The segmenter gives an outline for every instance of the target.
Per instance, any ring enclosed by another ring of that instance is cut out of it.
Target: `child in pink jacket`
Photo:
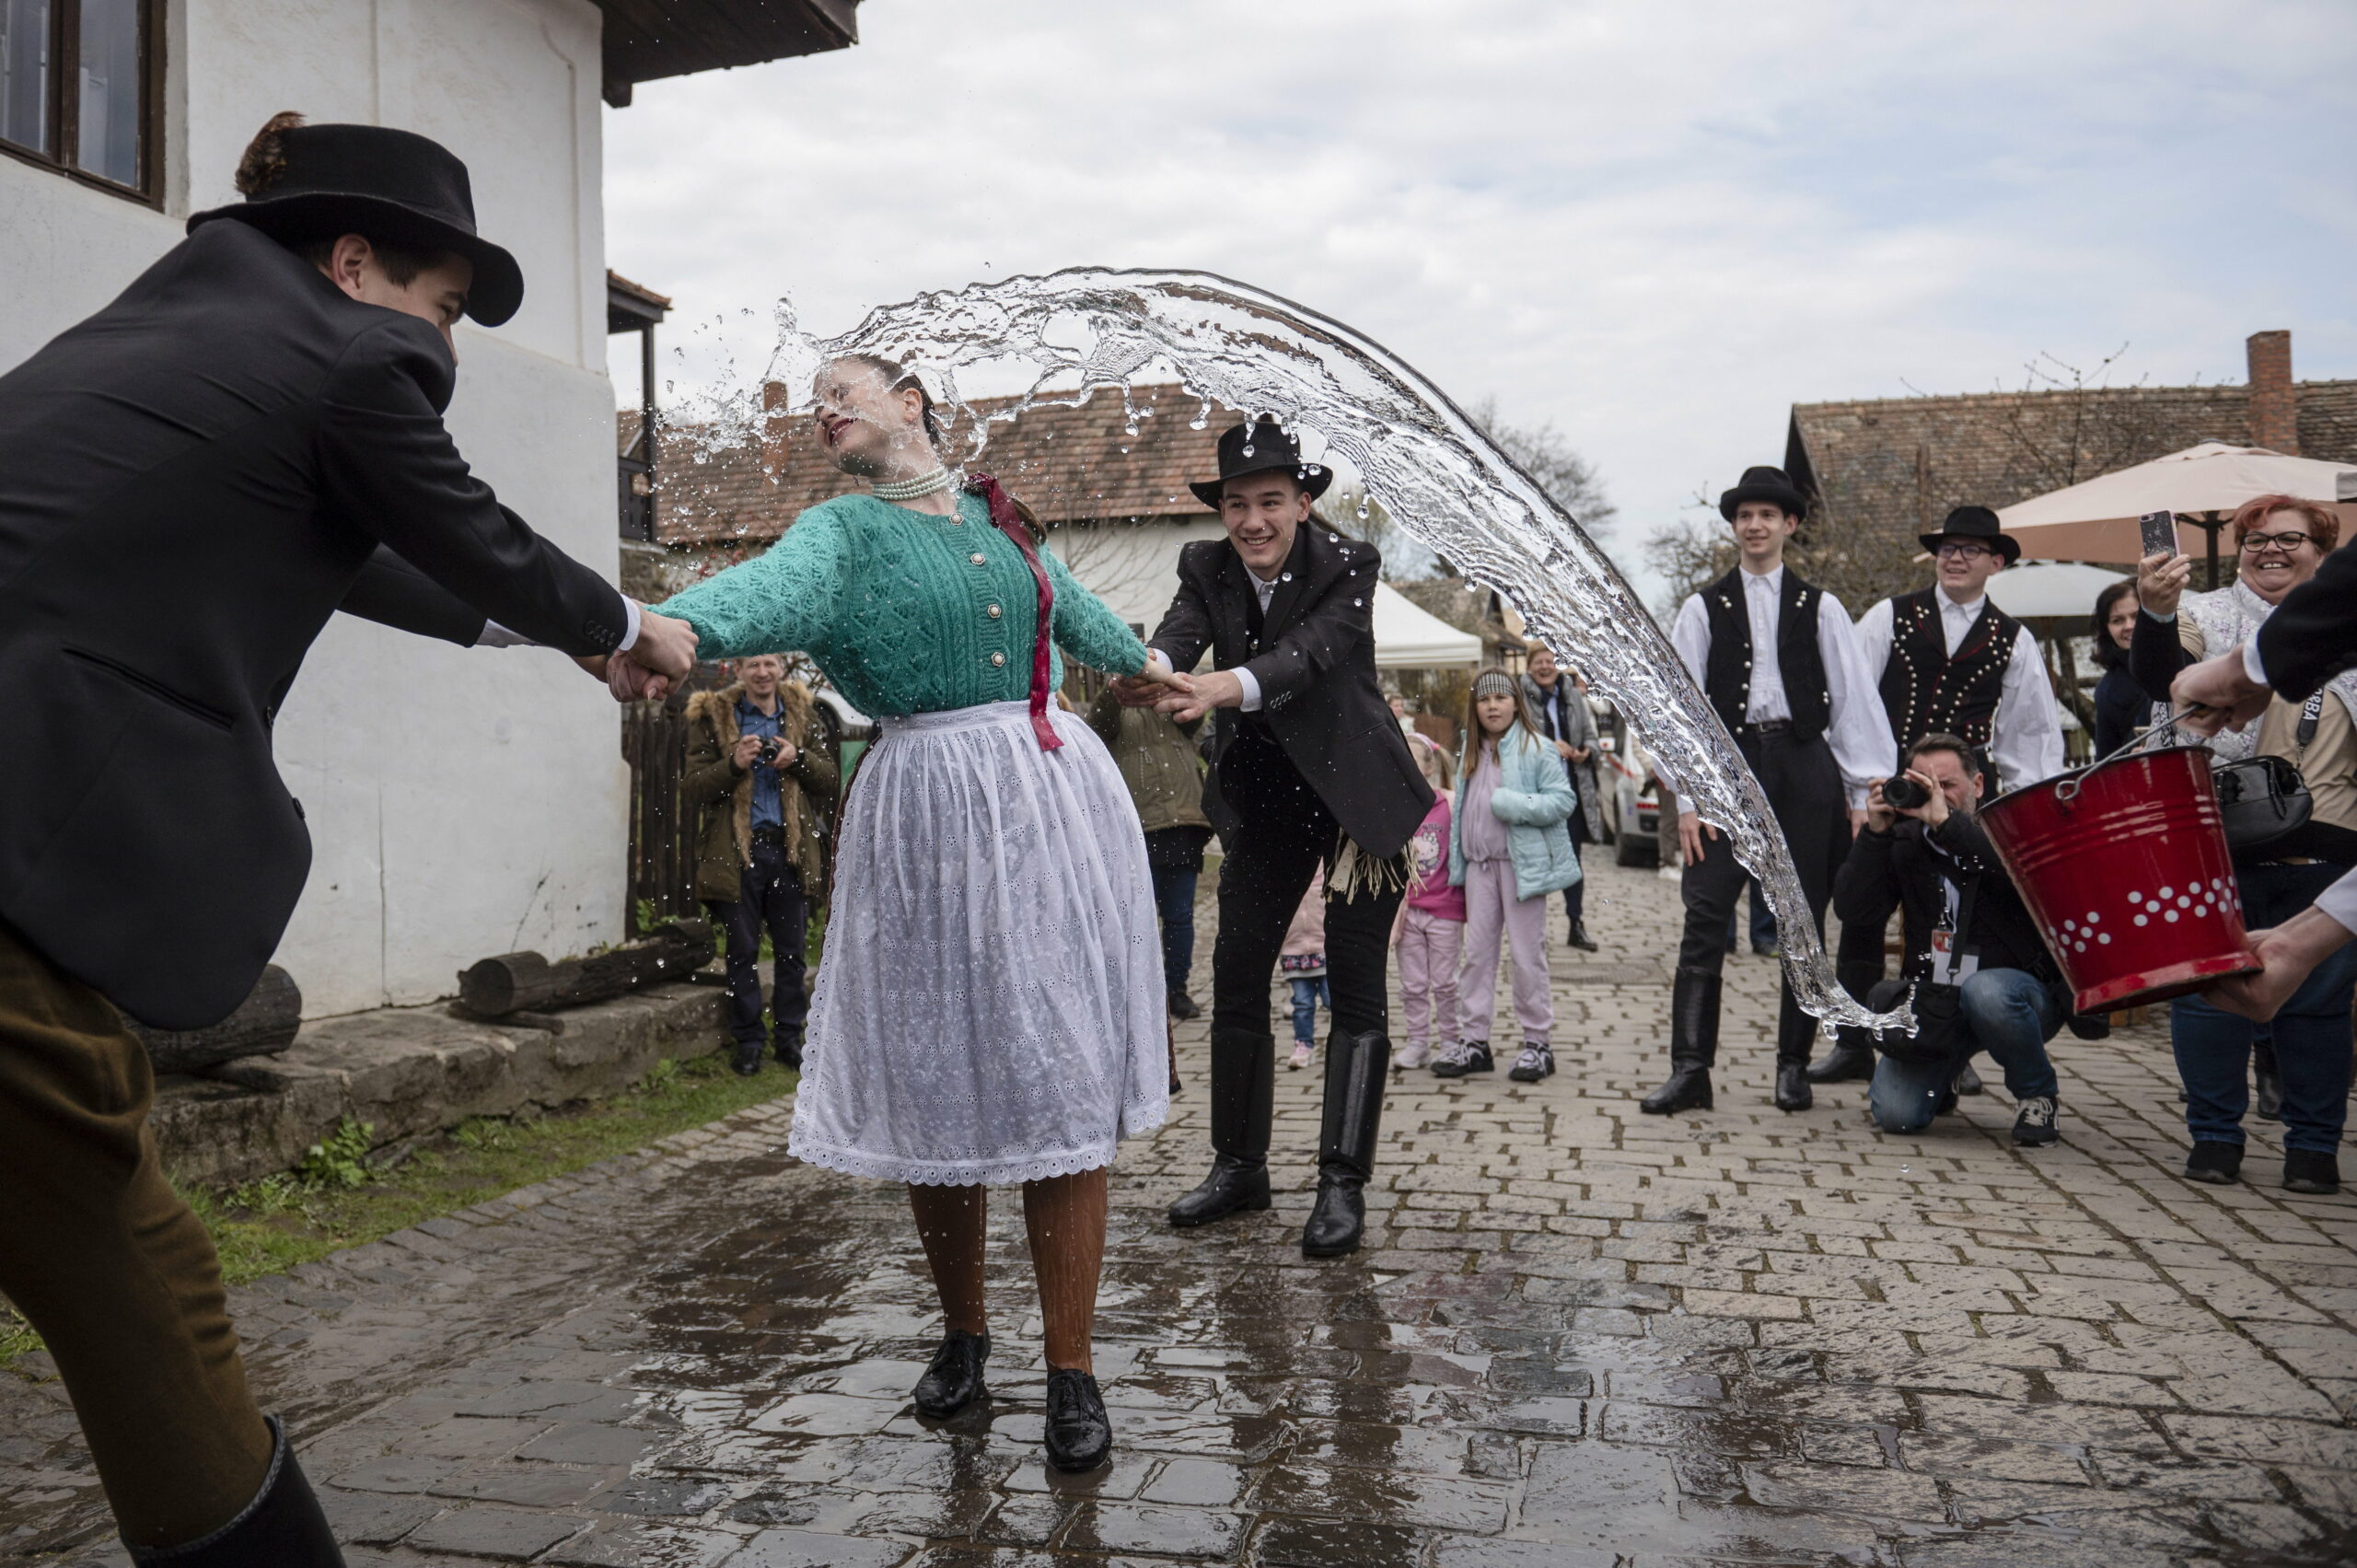
[[[1422,1068],[1453,1036],[1457,992],[1456,980],[1467,919],[1465,889],[1450,885],[1448,856],[1454,769],[1447,755],[1420,735],[1415,750],[1436,801],[1409,842],[1411,879],[1395,924],[1392,943],[1397,952],[1403,1021],[1402,1047],[1393,1057],[1394,1069]]]

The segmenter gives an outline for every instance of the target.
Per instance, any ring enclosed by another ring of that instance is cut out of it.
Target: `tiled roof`
[[[1076,520],[1210,516],[1185,485],[1215,473],[1217,436],[1243,416],[1214,404],[1200,430],[1202,402],[1173,383],[1131,389],[1128,402],[1108,390],[1075,407],[1036,407],[992,427],[988,447],[969,467],[991,472],[1050,524]],[[783,449],[767,458],[757,441],[708,450],[699,463],[693,434],[665,428],[657,478],[657,539],[674,544],[765,543],[778,538],[799,512],[830,497],[865,488],[863,482],[838,470],[817,444],[807,414],[783,420]],[[973,399],[970,406],[984,418],[1018,404],[1019,399]],[[625,447],[637,432],[636,413],[619,415],[618,436]],[[962,452],[970,424],[961,422],[949,432],[950,449]]]
[[[1948,396],[1793,405],[1786,469],[1818,498],[1822,509],[1814,528],[1822,537],[1910,532],[1934,526],[1956,505],[1974,503],[1997,507],[2215,438],[2241,446],[2250,442],[2247,386],[2111,389]],[[2300,455],[2357,462],[2357,380],[2307,381],[2297,384]]]

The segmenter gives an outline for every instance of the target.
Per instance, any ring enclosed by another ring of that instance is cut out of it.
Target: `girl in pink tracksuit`
[[[1434,804],[1409,843],[1411,879],[1393,932],[1403,1014],[1402,1049],[1392,1058],[1395,1070],[1422,1067],[1454,1038],[1457,1008],[1456,971],[1460,957],[1466,917],[1465,892],[1449,882],[1449,853],[1453,770],[1446,754],[1419,735],[1415,750],[1435,795]]]
[[[1577,801],[1557,751],[1535,731],[1511,677],[1487,669],[1474,682],[1452,830],[1449,876],[1466,897],[1465,948],[1458,978],[1460,1034],[1433,1064],[1436,1076],[1456,1077],[1493,1069],[1488,1037],[1496,1005],[1495,987],[1502,946],[1511,943],[1515,1010],[1523,1042],[1509,1077],[1533,1083],[1554,1073],[1546,920],[1548,896],[1581,879],[1581,868],[1566,825]]]

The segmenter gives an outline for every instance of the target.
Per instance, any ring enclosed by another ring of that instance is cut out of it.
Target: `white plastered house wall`
[[[532,526],[610,580],[619,567],[612,461],[613,393],[606,374],[599,86],[600,12],[589,0],[172,0],[167,9],[163,212],[0,157],[0,369],[107,302],[180,237],[188,212],[235,199],[230,175],[246,142],[272,112],[398,125],[441,140],[469,164],[481,229],[517,253],[528,285],[523,309],[497,331],[459,328],[460,373],[447,424],[471,465]],[[289,787],[303,801],[314,848],[308,884],[276,958],[303,987],[308,1016],[430,1000],[455,991],[455,971],[480,957],[526,947],[558,957],[622,935],[627,778],[612,702],[565,659],[543,650],[464,651],[337,616],[315,645],[276,725],[275,749]]]

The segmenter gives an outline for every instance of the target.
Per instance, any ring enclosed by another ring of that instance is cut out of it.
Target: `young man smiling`
[[[1337,1257],[1359,1247],[1388,1063],[1387,984],[1389,928],[1405,888],[1404,851],[1433,799],[1375,676],[1372,611],[1380,554],[1315,520],[1311,505],[1331,481],[1330,470],[1302,461],[1294,438],[1271,422],[1231,427],[1218,442],[1219,478],[1190,486],[1221,515],[1227,538],[1187,545],[1180,554],[1178,592],[1149,645],[1180,673],[1211,650],[1217,668],[1191,677],[1182,693],[1141,679],[1120,684],[1123,702],[1156,704],[1182,723],[1214,715],[1214,785],[1239,824],[1222,866],[1213,970],[1212,1132],[1215,1158],[1209,1177],[1169,1210],[1172,1224],[1188,1227],[1271,1204],[1266,1161],[1272,1119],[1274,1051],[1269,984],[1289,921],[1322,863],[1326,876],[1326,938],[1334,1023],[1328,1051],[1318,1195],[1302,1238],[1306,1255]]]
[[[1833,879],[1852,835],[1864,821],[1867,786],[1888,772],[1897,752],[1849,618],[1835,597],[1802,580],[1783,563],[1784,547],[1799,528],[1807,502],[1782,470],[1765,466],[1750,468],[1719,503],[1738,551],[1738,566],[1683,603],[1672,629],[1672,642],[1750,766],[1787,841],[1798,880],[1820,933]],[[1686,921],[1672,996],[1671,1075],[1639,1109],[1651,1115],[1711,1108],[1727,925],[1748,877],[1720,835],[1688,809],[1678,817]],[[1800,1007],[1787,978],[1782,991],[1774,1104],[1789,1112],[1813,1103],[1805,1071],[1817,1021]]]

